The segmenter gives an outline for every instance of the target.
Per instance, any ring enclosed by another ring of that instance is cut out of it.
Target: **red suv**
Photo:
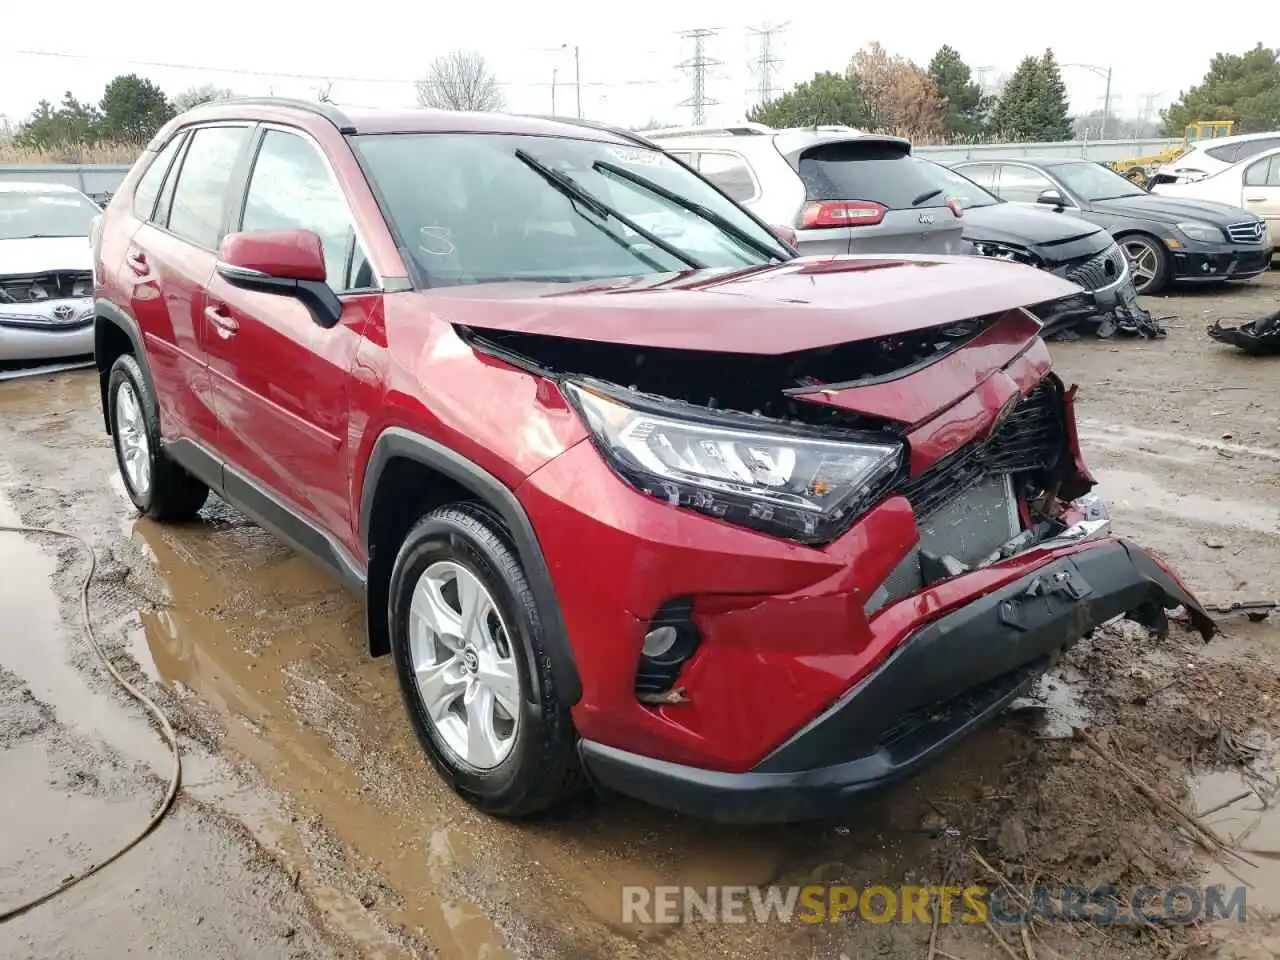
[[[1000,710],[1097,623],[1124,614],[1155,627],[1179,605],[1208,637],[1213,621],[1161,562],[1113,535],[1078,452],[1070,392],[1056,377],[1029,306],[1078,292],[1070,283],[1028,267],[980,258],[804,257],[693,171],[641,138],[593,125],[487,114],[341,112],[329,105],[264,99],[204,105],[168,123],[137,163],[95,229],[96,349],[104,413],[133,504],[155,520],[190,520],[212,490],[330,567],[367,598],[370,655],[391,653],[413,727],[438,770],[467,800],[496,815],[529,815],[586,781],[693,814],[746,822],[828,816],[845,800],[914,769]]]

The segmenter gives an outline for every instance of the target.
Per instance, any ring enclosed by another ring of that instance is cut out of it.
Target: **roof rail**
[[[644,137],[654,140],[677,137],[708,136],[743,136],[766,135],[777,133],[776,129],[762,124],[745,122],[724,126],[698,126],[665,128],[641,132]]]
[[[220,105],[271,106],[305,111],[321,117],[329,121],[343,134],[356,134],[356,126],[345,113],[333,104],[294,98],[267,96],[233,97],[225,100],[211,101],[208,105]]]
[[[659,149],[643,135],[625,129],[601,122],[579,118],[539,114],[525,114],[530,118],[575,125],[613,134],[642,146]]]

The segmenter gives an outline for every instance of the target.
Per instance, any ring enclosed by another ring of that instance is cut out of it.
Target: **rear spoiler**
[[[868,152],[883,155],[910,155],[912,142],[903,138],[883,135],[851,135],[835,133],[821,133],[816,135],[808,133],[801,137],[789,137],[785,134],[779,134],[775,139],[775,145],[790,166],[798,172],[800,159],[807,154],[833,146],[838,146],[849,149],[864,149]]]

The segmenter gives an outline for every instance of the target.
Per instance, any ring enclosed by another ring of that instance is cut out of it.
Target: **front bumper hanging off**
[[[1164,629],[1165,611],[1183,607],[1207,641],[1217,628],[1200,603],[1156,559],[1128,541],[1110,538],[1048,562],[1023,577],[919,628],[864,680],[747,772],[735,773],[703,769],[649,758],[588,740],[580,744],[584,763],[593,779],[619,792],[691,815],[729,822],[786,822],[830,817],[852,798],[906,776],[986,722],[1021,694],[1069,648],[1104,622],[1123,615],[1155,629]]]

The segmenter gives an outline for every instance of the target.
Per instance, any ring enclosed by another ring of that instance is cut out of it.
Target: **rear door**
[[[200,127],[175,137],[161,152],[140,180],[135,195],[135,215],[147,218],[129,240],[122,273],[132,285],[129,303],[142,332],[159,404],[162,429],[167,440],[184,436],[212,449],[217,432],[206,360],[205,289],[213,273],[217,248],[225,218],[232,171],[248,141],[249,124],[222,124]]]
[[[961,238],[961,219],[948,203],[950,193],[944,171],[929,162],[910,155],[908,145],[892,139],[865,137],[826,140],[800,149],[787,157],[804,185],[806,203],[800,215],[796,233],[803,253],[848,253],[881,252],[931,254],[959,254],[968,252],[968,246]]]
[[[236,288],[215,274],[210,283],[207,309],[217,334],[210,339],[209,356],[220,428],[219,443],[231,465],[322,528],[345,539],[350,530],[348,435],[348,379],[368,313],[379,306],[378,282],[357,239],[349,207],[318,144],[297,130],[264,125],[232,229],[241,231],[299,229],[315,232],[323,242],[327,282],[343,301],[342,319],[331,330],[318,326],[302,303],[289,296]]]
[[[1242,197],[1244,208],[1267,222],[1272,244],[1280,243],[1280,153],[1255,161],[1244,170]]]

